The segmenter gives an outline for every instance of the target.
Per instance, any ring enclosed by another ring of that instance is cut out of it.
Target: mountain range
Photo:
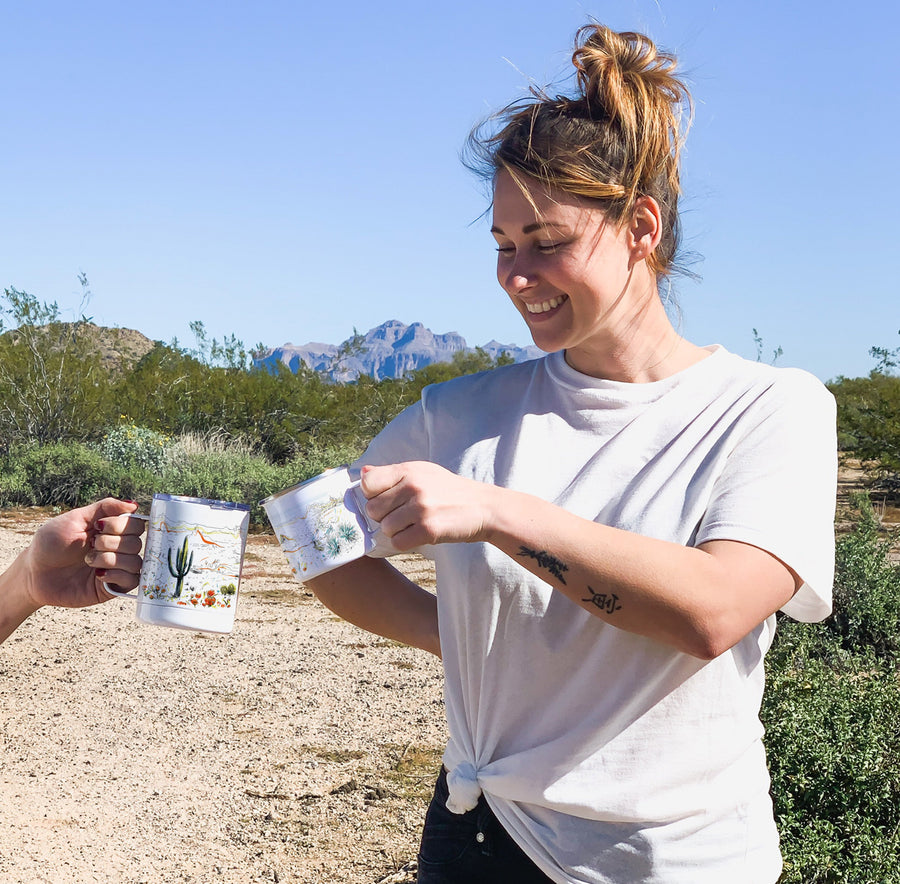
[[[339,382],[352,381],[362,375],[368,375],[376,379],[397,378],[433,363],[451,361],[455,353],[472,349],[459,333],[436,334],[417,321],[409,325],[396,320],[390,320],[370,330],[364,335],[357,334],[338,345],[312,342],[300,345],[289,343],[269,349],[254,360],[255,364],[273,367],[281,362],[296,373],[301,363]],[[505,352],[517,363],[544,355],[537,347],[508,345],[493,340],[479,347],[494,358]]]

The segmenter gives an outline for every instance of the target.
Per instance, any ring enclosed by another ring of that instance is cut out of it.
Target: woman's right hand
[[[105,581],[127,590],[138,586],[141,564],[141,535],[146,527],[143,520],[130,517],[137,508],[136,502],[107,498],[93,504],[66,512],[48,521],[37,530],[29,548],[23,554],[24,580],[35,609],[45,605],[77,608],[108,601],[111,597],[102,586]]]
[[[404,552],[424,545],[453,542],[477,542],[485,539],[491,504],[491,495],[502,491],[495,486],[459,476],[436,464],[428,462],[408,462],[381,466],[364,466],[361,471],[361,488],[368,501],[367,514],[380,523],[380,529],[397,551]]]

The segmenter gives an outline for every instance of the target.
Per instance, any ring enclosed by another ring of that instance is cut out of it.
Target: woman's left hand
[[[431,462],[409,462],[382,466],[365,466],[362,470],[361,488],[368,501],[367,515],[380,523],[381,530],[397,550],[402,552],[427,544],[455,542],[477,542],[485,539],[490,509],[491,493],[499,491],[495,486],[461,477]]]

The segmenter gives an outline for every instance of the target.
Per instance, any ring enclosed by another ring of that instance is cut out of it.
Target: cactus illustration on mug
[[[186,536],[181,547],[176,554],[174,568],[172,561],[172,549],[170,548],[167,555],[168,568],[171,575],[176,578],[176,587],[173,595],[174,599],[180,597],[185,576],[190,572],[194,557],[194,553],[188,551],[188,539]]]

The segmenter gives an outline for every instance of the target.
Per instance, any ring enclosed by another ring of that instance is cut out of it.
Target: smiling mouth
[[[568,295],[563,295],[541,302],[529,303],[525,303],[525,307],[528,313],[537,314],[548,312],[564,303],[568,299]]]

